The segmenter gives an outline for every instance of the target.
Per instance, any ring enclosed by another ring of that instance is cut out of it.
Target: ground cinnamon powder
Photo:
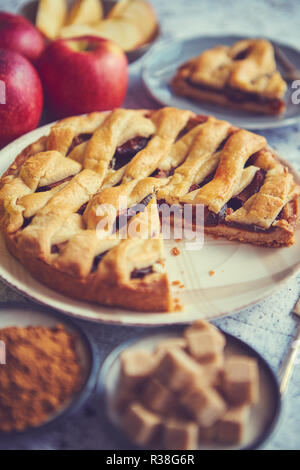
[[[62,325],[58,325],[54,328],[35,326],[24,328],[11,327],[0,330],[0,338],[6,345],[6,364],[0,365],[0,431],[8,432],[13,431],[21,431],[31,427],[40,425],[48,419],[50,415],[61,407],[79,387],[81,382],[81,367],[75,347],[76,341],[76,336],[67,331]]]

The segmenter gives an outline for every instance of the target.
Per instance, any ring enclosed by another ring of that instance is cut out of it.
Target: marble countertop
[[[161,21],[163,35],[170,36],[187,31],[188,35],[224,34],[243,34],[269,37],[299,48],[300,38],[299,20],[300,12],[300,4],[298,0],[249,0],[245,2],[230,0],[226,2],[222,0],[152,0]],[[246,341],[259,351],[276,371],[295,333],[296,320],[289,314],[300,293],[300,274],[269,298],[258,304],[237,314],[215,321],[216,325]],[[0,442],[1,449],[114,449],[114,443],[110,441],[99,421],[97,396],[93,396],[81,413],[74,418],[70,419],[57,429],[39,435],[35,438],[21,438],[13,442]],[[263,449],[300,449],[300,364],[295,367],[288,393],[284,398],[282,416],[275,432]],[[101,362],[113,348],[122,342],[144,332],[145,328],[107,326],[78,321],[82,327],[96,342]],[[262,132],[274,148],[300,170],[300,124],[284,128]],[[125,103],[126,107],[141,108],[152,108],[157,107],[146,95],[140,80],[140,72],[143,61],[142,59],[130,66],[130,87]],[[0,282],[0,301],[24,300],[21,296]],[[1,0],[1,10],[16,11],[25,0]]]

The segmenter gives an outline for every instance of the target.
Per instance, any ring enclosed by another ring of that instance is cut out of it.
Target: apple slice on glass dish
[[[68,25],[81,25],[92,24],[100,22],[103,18],[103,6],[101,0],[75,0],[69,12],[66,23]]]
[[[36,23],[37,26],[50,41],[59,38],[70,38],[91,35],[97,37],[104,37],[114,41],[126,52],[129,62],[133,62],[147,52],[159,35],[159,27],[156,14],[151,5],[145,0],[72,0],[33,0],[21,8],[20,12],[27,18]]]

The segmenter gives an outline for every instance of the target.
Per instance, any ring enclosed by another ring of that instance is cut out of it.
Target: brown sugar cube
[[[174,349],[167,351],[159,363],[154,374],[158,381],[165,385],[166,387],[175,392],[179,392],[191,387],[200,379],[202,372],[202,368],[189,356],[185,352],[175,348]]]
[[[205,364],[218,361],[218,356],[222,356],[223,352],[223,343],[220,343],[219,338],[214,331],[206,330],[194,330],[189,333],[187,337],[187,344],[188,350],[193,357],[202,364]]]
[[[115,400],[115,405],[116,409],[121,416],[125,414],[130,403],[135,401],[137,398],[137,393],[132,392],[134,391],[129,391],[120,387],[116,395]]]
[[[209,331],[214,334],[216,342],[218,342],[220,349],[223,349],[225,345],[226,341],[225,337],[215,326],[208,322],[200,319],[200,320],[195,321],[192,325],[187,328],[184,333],[184,337],[187,339],[189,335],[194,333],[197,331],[207,332]]]
[[[218,422],[210,426],[200,427],[199,431],[200,441],[201,442],[212,442],[216,441],[217,434],[218,430]]]
[[[241,406],[234,407],[228,410],[220,419],[218,423],[218,441],[227,444],[237,444],[242,442],[247,421],[249,417],[249,406],[245,405],[239,405]]]
[[[185,330],[185,334],[192,330],[198,329],[199,330],[206,330],[210,328],[211,324],[205,320],[199,319],[195,321]]]
[[[181,402],[184,407],[189,411],[201,426],[206,427],[211,426],[218,421],[219,418],[223,415],[226,410],[226,404],[221,396],[213,389],[200,383],[193,389],[189,391],[182,397]]]
[[[153,371],[156,364],[157,363],[152,354],[146,351],[140,350],[127,350],[122,353],[121,358],[121,366],[120,377],[118,387],[118,392],[116,398],[116,407],[120,414],[124,414],[129,403],[136,400],[139,389],[143,384],[147,378]]]
[[[125,415],[123,419],[123,426],[124,430],[135,444],[142,446],[150,445],[152,441],[155,437],[159,431],[161,423],[161,418],[157,415],[151,412],[145,408],[137,402],[135,402],[130,404]]]
[[[121,365],[120,382],[120,386],[128,392],[133,390],[142,383],[146,378],[150,376],[154,369],[156,365],[156,361],[154,357],[150,352],[142,350],[130,350],[130,349],[121,353]]]
[[[189,335],[199,331],[204,332],[210,332],[214,335],[215,339],[215,340],[218,344],[221,350],[224,349],[225,343],[226,345],[226,340],[224,334],[222,334],[220,330],[210,323],[204,320],[197,320],[190,326],[184,331],[184,337],[187,339]]]
[[[150,378],[144,388],[142,400],[146,407],[151,410],[160,414],[170,413],[175,407],[176,402],[176,398],[172,392],[167,389],[167,388],[154,378]]]
[[[241,356],[233,356],[225,360],[224,367],[222,374],[222,390],[226,397],[231,403],[238,404],[253,404],[257,402],[258,398],[259,379],[257,363],[255,360],[249,357]]]
[[[218,388],[216,389],[221,390],[221,381],[222,373],[224,362],[224,355],[220,354],[216,356],[214,360],[207,364],[201,364],[203,368],[203,375],[208,384],[213,388]]]
[[[181,420],[173,419],[169,419],[163,426],[163,448],[167,450],[193,450],[197,449],[199,429],[197,423],[190,421]]]
[[[186,348],[187,344],[185,339],[181,337],[177,338],[170,338],[163,341],[158,344],[154,351],[156,357],[160,358],[164,355],[166,351],[176,348],[184,350]]]

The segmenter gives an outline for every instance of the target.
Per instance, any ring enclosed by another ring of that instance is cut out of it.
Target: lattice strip
[[[18,205],[23,208],[23,216],[26,218],[31,218],[49,202],[52,197],[63,189],[68,183],[66,182],[54,187],[49,191],[33,193],[19,198],[18,201]]]
[[[116,187],[104,189],[92,198],[84,213],[84,219],[88,229],[95,229],[97,225],[101,220],[106,219],[109,225],[108,232],[110,231],[115,220],[116,216],[116,212],[119,208],[124,210],[138,203],[151,194],[158,188],[166,183],[168,180],[148,177],[142,180],[134,180]],[[123,202],[125,206],[119,207],[121,199]],[[101,214],[99,211],[99,207],[101,207]]]
[[[64,119],[60,121],[52,127],[48,138],[47,145],[48,150],[56,150],[60,152],[64,155],[66,155],[75,137],[81,134],[93,134],[100,125],[104,122],[108,115],[104,113],[92,113],[87,116],[78,116]]]
[[[20,247],[24,246],[26,249],[31,251],[33,256],[37,256],[43,259],[48,259],[51,251],[51,239],[55,232],[60,229],[66,219],[73,213],[78,211],[82,205],[89,201],[90,197],[97,192],[102,181],[97,174],[89,170],[84,170],[77,175],[57,194],[49,201],[47,205],[40,210],[36,215],[29,226],[24,229],[19,235],[18,239]]]
[[[266,229],[270,228],[272,224],[282,209],[290,200],[291,189],[294,187],[293,176],[281,167],[280,170],[276,168],[269,170],[266,176],[264,183],[259,192],[250,197],[241,208],[226,217],[226,222],[231,222],[248,225],[255,225]]]
[[[262,149],[266,144],[265,138],[244,130],[240,130],[232,135],[226,143],[221,153],[220,161],[214,179],[198,190],[180,198],[182,202],[196,204],[204,204],[213,212],[218,213],[227,201],[229,201],[235,192],[240,180],[244,166],[250,156]]]
[[[102,180],[104,179],[110,162],[114,155],[117,147],[123,144],[130,138],[138,133],[141,127],[141,132],[148,132],[153,133],[155,129],[149,119],[144,118],[137,112],[129,110],[122,110],[120,109],[112,112],[104,123],[94,134],[87,146],[84,157],[84,167],[92,170],[98,173]],[[147,131],[145,131],[145,126],[147,127]]]
[[[48,151],[36,155],[27,159],[20,171],[20,176],[33,193],[37,188],[50,185],[66,178],[67,177],[76,175],[81,171],[82,167],[79,163],[65,157],[60,153],[56,151]]]
[[[207,171],[212,171],[217,167],[218,158],[214,158],[213,154],[215,153],[219,146],[227,136],[230,126],[227,122],[211,119],[201,126],[190,147],[190,150],[184,163],[176,169],[168,185],[160,190],[158,194],[158,199],[163,199],[170,204],[178,202],[180,196],[185,195],[193,184],[201,183],[203,180],[198,178],[208,176]],[[204,166],[204,171],[200,171]]]
[[[95,257],[115,247],[125,239],[145,238],[143,239],[158,237],[160,230],[160,223],[155,196],[149,203],[143,212],[139,213],[130,220],[127,226],[113,236],[109,233],[106,234],[106,238],[100,238],[100,235],[105,236],[105,234],[100,234],[93,230],[86,230],[77,234],[71,238],[69,242],[54,262],[54,266],[58,269],[72,275],[83,277],[87,275],[91,270]]]
[[[153,121],[156,125],[156,133],[155,135],[148,144],[146,148],[139,152],[131,161],[127,166],[125,172],[123,179],[123,183],[129,181],[132,179],[139,179],[144,178],[152,174],[159,166],[159,162],[169,153],[174,142],[181,130],[185,128],[188,121],[193,113],[172,108],[165,108],[156,112],[152,118]]]

